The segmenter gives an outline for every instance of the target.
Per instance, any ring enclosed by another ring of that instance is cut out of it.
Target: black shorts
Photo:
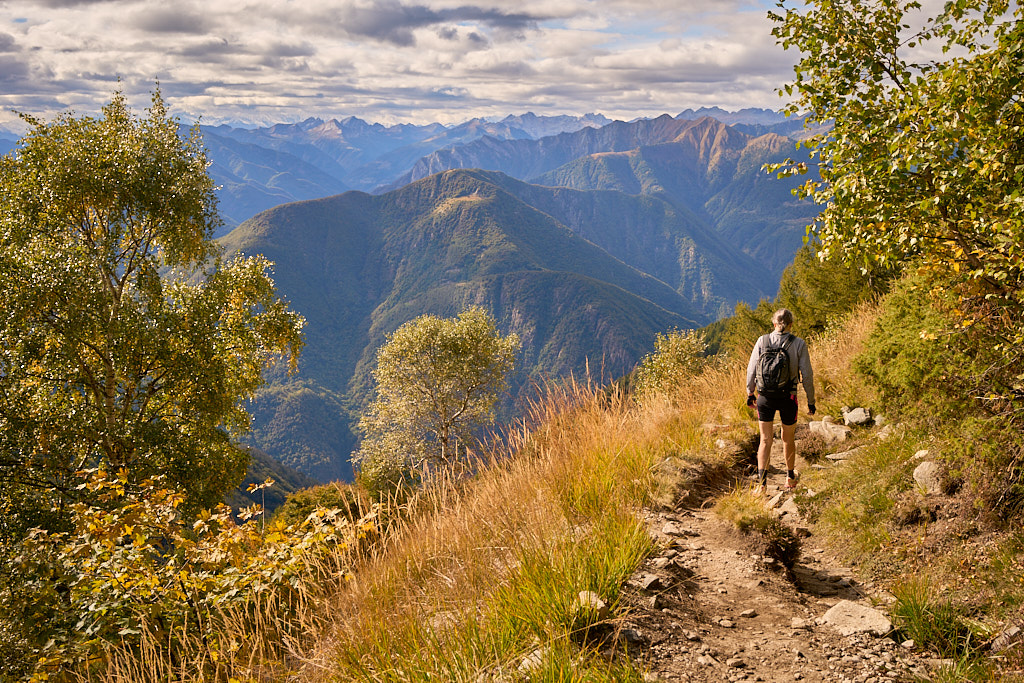
[[[791,394],[771,395],[758,395],[756,402],[759,422],[773,422],[777,410],[783,425],[793,425],[797,422],[798,405],[796,393]]]

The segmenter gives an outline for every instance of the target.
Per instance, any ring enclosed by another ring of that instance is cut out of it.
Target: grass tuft
[[[741,533],[753,536],[755,545],[762,555],[773,558],[789,568],[793,566],[799,557],[801,545],[800,540],[789,526],[783,523],[767,505],[763,496],[754,494],[749,488],[738,487],[721,497],[715,507],[716,513],[724,519],[732,523]]]

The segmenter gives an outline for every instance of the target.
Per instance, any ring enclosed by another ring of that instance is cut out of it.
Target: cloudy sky
[[[12,124],[12,109],[47,117],[70,108],[79,114],[94,113],[120,84],[134,106],[142,108],[157,80],[173,112],[186,121],[200,116],[203,123],[296,121],[312,116],[339,118],[351,115],[379,122],[460,122],[475,116],[498,116],[529,111],[546,115],[598,113],[625,119],[707,106],[780,108],[783,104],[775,90],[791,77],[795,56],[776,46],[766,14],[774,0],[351,0],[0,0],[0,126]]]

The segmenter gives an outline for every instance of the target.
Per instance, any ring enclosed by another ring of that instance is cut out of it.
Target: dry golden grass
[[[646,553],[649,542],[635,512],[651,502],[672,506],[687,477],[711,468],[728,469],[730,457],[717,441],[745,441],[755,429],[746,401],[744,360],[724,361],[680,383],[674,391],[634,401],[592,385],[570,381],[550,388],[530,408],[523,422],[481,458],[485,463],[471,479],[452,472],[434,473],[428,485],[400,507],[381,512],[389,522],[370,555],[360,559],[350,581],[317,580],[300,585],[284,606],[270,595],[222,616],[217,651],[195,638],[190,651],[171,652],[150,639],[140,650],[112,652],[109,667],[91,681],[205,680],[213,670],[221,679],[322,681],[335,680],[460,680],[514,665],[539,640],[566,643],[565,611],[578,590],[599,588],[613,605],[619,586]],[[856,313],[852,328],[813,341],[812,353],[822,396],[837,402],[861,390],[846,380],[850,353],[870,329],[869,309]],[[628,669],[594,676],[594,680],[631,680]],[[337,575],[337,567],[324,566],[322,577]]]
[[[874,397],[872,390],[852,370],[852,361],[862,348],[873,328],[879,312],[879,304],[867,302],[858,306],[839,323],[830,327],[827,331],[808,341],[814,369],[818,409],[826,412],[837,413],[840,406],[847,405],[870,404]]]

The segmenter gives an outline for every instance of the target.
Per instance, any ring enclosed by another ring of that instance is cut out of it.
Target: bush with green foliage
[[[132,637],[138,620],[186,609],[190,595],[178,591],[167,552],[184,552],[186,537],[167,536],[167,524],[187,524],[201,509],[216,506],[243,477],[249,456],[231,440],[250,425],[243,403],[261,385],[266,367],[282,359],[293,370],[302,342],[303,320],[277,296],[269,262],[259,256],[222,261],[212,232],[219,225],[215,193],[198,127],[182,138],[158,91],[145,117],[134,116],[118,92],[96,118],[62,114],[48,124],[25,115],[30,130],[11,154],[0,157],[0,424],[0,607],[9,623],[4,627],[35,656],[66,658],[90,657],[110,639]],[[84,472],[98,469],[118,472],[118,484],[100,484]],[[125,498],[149,490],[153,498]]]
[[[357,520],[370,510],[372,504],[366,498],[366,492],[357,486],[340,482],[333,482],[300,490],[288,495],[283,504],[276,509],[272,519],[289,525],[301,522],[319,508],[341,510],[342,514],[352,520]]]
[[[949,327],[949,319],[941,308],[941,292],[931,292],[924,277],[913,277],[902,281],[884,300],[874,329],[866,341],[864,350],[855,358],[854,368],[872,381],[891,416],[918,419],[941,425],[944,420],[958,417],[970,407],[971,398],[965,393],[963,373],[973,361],[964,355]]]
[[[513,368],[520,343],[518,335],[501,336],[491,316],[482,308],[474,307],[462,312],[455,320],[423,315],[399,327],[379,350],[373,375],[376,382],[376,397],[358,424],[364,439],[355,459],[360,464],[360,481],[376,494],[405,484],[414,486],[420,473],[432,467],[453,465],[466,455],[467,448],[477,443],[476,429],[494,421],[496,403],[508,386],[507,377]]]
[[[219,624],[225,611],[275,595],[282,608],[305,586],[324,581],[326,570],[336,579],[344,577],[345,566],[338,566],[376,535],[373,513],[352,521],[348,510],[317,508],[299,522],[265,521],[258,505],[243,511],[245,522],[239,525],[225,505],[199,515],[194,522],[180,513],[186,497],[154,479],[137,483],[123,470],[115,476],[101,470],[90,472],[80,485],[92,502],[73,505],[73,528],[62,533],[34,529],[16,552],[2,561],[20,580],[0,586],[0,599],[14,623],[46,625],[21,634],[21,650],[31,659],[8,664],[8,674],[30,670],[49,675],[70,670],[88,671],[93,663],[102,666],[106,649],[115,644],[130,647],[145,635],[150,645],[167,648],[170,655],[180,642],[201,640],[207,649],[217,650],[231,645],[220,640]]]
[[[922,3],[894,0],[866,3],[855,0],[809,0],[803,9],[787,9],[783,0],[774,33],[782,45],[802,51],[794,82],[784,90],[796,94],[789,111],[809,111],[808,124],[830,124],[806,140],[816,157],[820,180],[807,180],[798,193],[824,206],[813,229],[823,252],[858,263],[887,265],[916,261],[928,273],[933,287],[953,292],[958,300],[948,310],[951,329],[969,330],[980,348],[993,348],[1000,357],[975,377],[980,398],[1005,403],[1003,415],[1017,431],[1024,425],[1024,325],[1024,262],[1020,248],[1024,241],[1024,104],[1020,96],[1020,64],[1024,57],[1024,6],[1004,0],[952,0],[933,16],[914,15]],[[806,163],[782,165],[782,175],[807,171]]]
[[[184,509],[194,511],[217,503],[243,476],[248,456],[231,443],[229,434],[246,430],[250,419],[240,402],[259,387],[268,364],[285,357],[293,368],[301,345],[302,319],[277,297],[268,262],[260,256],[221,262],[212,234],[218,223],[215,193],[198,129],[182,138],[158,91],[145,118],[134,117],[120,92],[103,108],[101,118],[61,115],[48,124],[26,116],[31,129],[11,155],[0,157],[0,341],[0,477],[14,486],[0,488],[0,495],[22,496],[26,490],[45,491],[56,508],[80,498],[76,472],[88,467],[126,468],[140,481],[161,473],[186,494]]]
[[[664,333],[657,333],[654,344],[655,351],[642,358],[635,375],[635,386],[639,395],[669,392],[687,378],[695,377],[714,361],[708,354],[708,346],[703,332],[699,330],[684,330],[674,329]]]

